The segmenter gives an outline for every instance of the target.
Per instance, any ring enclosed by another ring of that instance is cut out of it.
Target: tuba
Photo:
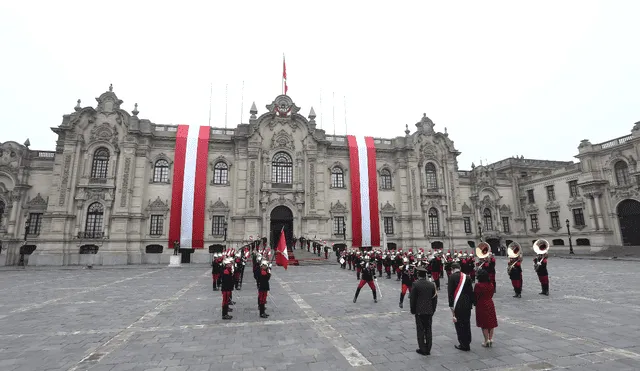
[[[475,268],[476,272],[482,267],[483,261],[485,259],[489,257],[491,252],[491,248],[489,244],[485,242],[480,242],[476,248],[476,256],[477,256],[479,260]]]
[[[534,251],[538,256],[541,255],[547,254],[549,250],[549,246],[550,246],[548,241],[543,239],[539,239],[534,242],[533,247],[532,247]],[[535,260],[534,264],[534,268],[537,272],[541,264],[540,263],[541,259],[539,257]]]
[[[508,264],[507,273],[510,274],[512,269],[515,265],[520,259],[522,255],[522,250],[520,245],[516,242],[512,242],[508,247],[507,252],[508,256],[512,262],[513,263]]]

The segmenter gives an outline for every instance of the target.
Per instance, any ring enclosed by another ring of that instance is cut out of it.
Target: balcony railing
[[[613,147],[619,145],[623,144],[632,139],[632,135],[629,135],[622,137],[603,143],[599,144],[601,148],[601,149],[605,149]]]
[[[84,231],[82,232],[78,232],[78,236],[76,236],[80,239],[100,239],[104,238],[104,232],[100,231]]]
[[[431,231],[428,233],[429,237],[444,237],[446,236],[444,231]]]
[[[89,181],[90,184],[106,184],[107,182],[107,178],[90,178]]]

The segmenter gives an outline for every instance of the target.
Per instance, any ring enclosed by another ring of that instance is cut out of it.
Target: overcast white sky
[[[325,1],[301,1],[258,1],[175,2],[109,1],[26,1],[0,2],[0,141],[31,139],[32,149],[54,149],[56,137],[48,128],[59,125],[63,114],[70,113],[80,97],[83,106],[95,105],[95,99],[111,84],[129,112],[137,101],[141,116],[159,124],[208,125],[210,86],[213,82],[212,127],[225,125],[225,87],[228,83],[227,125],[232,128],[240,122],[242,84],[244,80],[244,122],[248,121],[249,107],[254,100],[260,113],[281,91],[282,55],[286,53],[289,93],[306,117],[312,105],[328,134],[345,132],[344,99],[346,95],[348,133],[388,137],[403,136],[406,123],[412,131],[424,112],[436,123],[435,130],[447,129],[459,152],[459,169],[465,169],[485,158],[491,162],[515,155],[541,159],[572,160],[580,140],[587,138],[596,143],[629,134],[634,122],[640,121],[640,57],[638,22],[640,1],[540,1],[527,3],[510,1],[446,1],[393,2]]]

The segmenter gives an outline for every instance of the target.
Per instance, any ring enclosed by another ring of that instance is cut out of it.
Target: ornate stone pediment
[[[480,203],[480,207],[481,209],[488,208],[492,208],[495,206],[495,202],[492,200],[490,196],[487,195],[486,194]]]
[[[289,96],[285,95],[281,95],[276,97],[274,101],[270,104],[266,106],[270,113],[274,113],[278,117],[289,117],[299,112],[300,108],[295,105]]]
[[[117,144],[117,131],[114,124],[113,126],[106,122],[105,122],[100,125],[97,125],[92,128],[90,132],[89,139],[90,142],[99,141],[112,142],[110,143]]]
[[[501,217],[502,216],[508,216],[512,215],[512,211],[510,207],[511,206],[505,205],[501,205],[500,210]]]
[[[537,205],[535,204],[529,204],[525,207],[525,211],[530,214],[533,214],[538,213],[539,209]]]
[[[37,210],[46,210],[48,203],[48,196],[46,200],[42,197],[40,193],[38,193],[34,198],[28,201],[27,200],[26,207],[30,210],[34,209]]]
[[[210,203],[209,210],[212,211],[229,211],[230,209],[228,205],[228,203],[223,202],[220,197],[215,203],[212,200]]]
[[[466,215],[472,214],[472,210],[470,206],[465,202],[462,206],[462,213]]]
[[[388,201],[380,208],[380,212],[384,214],[395,214],[396,212],[396,210],[395,205],[393,205]]]
[[[283,129],[277,133],[273,135],[271,143],[271,149],[280,149],[282,148],[294,151],[295,149],[294,139],[292,135]]]
[[[583,198],[581,197],[574,197],[576,198],[572,198],[567,202],[567,206],[570,208],[584,208],[585,204],[585,202]]]
[[[148,215],[155,214],[161,214],[166,216],[169,210],[169,205],[168,200],[166,201],[162,201],[159,196],[153,201],[149,200],[148,203],[147,207],[145,209]]]
[[[335,167],[339,167],[343,172],[346,172],[347,171],[347,167],[341,162],[340,161],[336,161],[332,163],[328,168],[330,171],[334,169]]]
[[[422,205],[424,210],[428,210],[433,207],[434,208],[438,209],[440,206],[438,202],[438,201],[431,199],[423,198],[421,205]]]
[[[330,213],[333,214],[346,214],[348,211],[347,207],[342,203],[338,200],[335,204],[333,203],[331,203],[330,208]]]
[[[77,200],[96,201],[106,201],[110,202],[114,200],[114,193],[113,189],[93,188],[79,188],[77,193],[75,197]]]
[[[613,187],[609,188],[609,193],[610,191],[611,196],[617,199],[632,198],[640,198],[640,192],[636,188],[630,185],[625,186],[621,186]]]
[[[545,208],[547,212],[556,211],[560,209],[560,205],[559,202],[555,201],[548,201],[545,206]]]

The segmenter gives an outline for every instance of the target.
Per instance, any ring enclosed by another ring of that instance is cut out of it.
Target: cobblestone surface
[[[499,258],[498,290],[495,299],[499,320],[492,349],[481,348],[481,331],[474,327],[472,351],[464,353],[454,349],[455,333],[448,310],[444,290],[434,320],[434,344],[431,357],[416,355],[415,322],[407,309],[398,309],[399,285],[395,280],[379,279],[383,297],[377,304],[373,302],[370,290],[365,286],[356,304],[351,302],[357,283],[354,272],[330,265],[292,267],[287,271],[275,267],[267,310],[272,316],[266,320],[258,318],[256,286],[248,276],[243,290],[234,292],[235,308],[232,321],[221,321],[220,292],[212,292],[209,270],[201,266],[173,268],[46,269],[0,270],[0,371],[69,370],[119,371],[128,370],[196,371],[201,370],[452,370],[636,370],[640,368],[640,319],[640,279],[637,273],[637,262],[559,259],[550,260],[551,296],[541,296],[532,265],[526,262],[523,299],[514,299],[505,271],[506,261]]]

